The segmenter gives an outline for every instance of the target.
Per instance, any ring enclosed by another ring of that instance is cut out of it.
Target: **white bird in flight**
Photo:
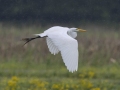
[[[38,34],[35,34],[36,37],[32,38],[27,38],[21,39],[25,41],[25,44],[24,45],[30,41],[35,39],[40,38],[46,37],[47,44],[50,52],[52,53],[50,54],[54,54],[54,55],[59,53],[60,51],[63,61],[65,64],[68,70],[71,72],[77,71],[78,67],[78,56],[79,58],[78,51],[78,43],[76,39],[73,39],[77,37],[77,33],[78,31],[85,32],[86,30],[75,28],[70,28],[58,26],[53,26],[55,27],[52,27],[48,29],[42,33]]]

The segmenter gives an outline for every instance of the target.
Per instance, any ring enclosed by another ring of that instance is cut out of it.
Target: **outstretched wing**
[[[46,39],[49,50],[51,53],[51,54],[55,54],[54,55],[58,53],[60,51],[58,49],[49,37],[46,38]]]
[[[69,36],[65,33],[64,34],[62,33],[51,33],[53,34],[49,34],[48,36],[57,47],[60,51],[64,62],[68,70],[71,72],[77,71],[78,67],[78,44],[77,40],[76,40]]]

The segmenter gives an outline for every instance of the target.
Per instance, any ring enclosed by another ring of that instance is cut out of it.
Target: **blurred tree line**
[[[106,21],[119,22],[120,20],[120,7],[119,9],[120,4],[120,0],[0,0],[0,20],[3,21],[9,21],[13,20],[17,21],[21,20],[19,21],[33,20],[44,21],[49,22],[47,21],[58,22],[75,22],[76,20],[79,21]]]

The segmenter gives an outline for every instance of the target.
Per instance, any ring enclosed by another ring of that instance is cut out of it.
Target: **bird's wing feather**
[[[77,40],[74,39],[66,34],[64,34],[66,35],[62,34],[56,33],[58,34],[49,34],[48,36],[52,41],[58,48],[60,51],[64,62],[68,70],[71,72],[77,71],[78,67],[78,44]]]
[[[49,50],[51,53],[51,54],[55,54],[54,55],[58,53],[60,51],[58,49],[49,37],[46,38],[46,39]]]

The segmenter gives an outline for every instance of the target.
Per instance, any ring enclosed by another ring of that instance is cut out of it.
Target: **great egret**
[[[52,27],[48,29],[42,33],[38,34],[34,34],[37,36],[33,38],[27,38],[21,39],[25,41],[25,44],[24,45],[30,41],[35,39],[40,38],[46,37],[47,44],[50,52],[55,55],[56,54],[60,51],[62,58],[68,70],[71,72],[77,71],[78,67],[78,44],[77,40],[73,39],[76,38],[77,34],[78,31],[85,32],[86,30],[75,28],[70,28],[58,26],[53,26],[55,27]]]

